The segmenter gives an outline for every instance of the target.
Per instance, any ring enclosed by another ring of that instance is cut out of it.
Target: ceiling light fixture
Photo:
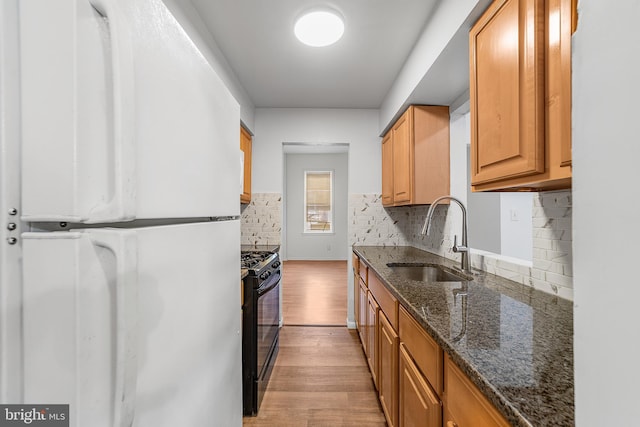
[[[296,22],[294,29],[295,35],[302,43],[315,47],[321,47],[330,45],[338,41],[342,36],[344,32],[344,23],[342,18],[336,13],[332,11],[322,10],[316,10],[302,15]]]

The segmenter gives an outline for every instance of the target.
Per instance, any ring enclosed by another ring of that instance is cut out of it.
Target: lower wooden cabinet
[[[354,270],[354,276],[353,280],[354,288],[353,287],[354,295],[354,321],[356,326],[356,330],[360,331],[359,304],[359,294],[360,290],[359,286],[358,273]]]
[[[396,299],[375,272],[368,274],[367,267],[354,257],[354,266],[358,263],[359,269],[354,268],[354,289],[356,320],[359,335],[386,420],[389,427],[506,427],[511,426],[481,392],[451,360],[436,341],[430,336],[407,309],[400,307]]]
[[[367,312],[368,300],[367,296],[368,290],[366,284],[359,277],[357,281],[358,297],[355,303],[358,307],[357,311],[357,316],[358,332],[366,354],[367,340]]]
[[[378,316],[379,324],[379,358],[378,386],[379,392],[379,399],[389,427],[394,427],[398,425],[398,359],[399,337],[384,313],[380,311]]]
[[[400,308],[399,319],[399,333],[400,339],[404,346],[406,351],[411,355],[414,362],[417,367],[438,395],[442,395],[443,389],[443,350],[424,330],[413,317],[404,308]]]
[[[399,427],[415,427],[419,426],[426,427],[440,427],[442,424],[442,412],[441,403],[436,393],[432,390],[427,381],[418,369],[409,354],[404,344],[400,344],[399,381]]]
[[[486,398],[480,391],[455,364],[451,360],[447,355],[444,362],[445,393],[443,397],[445,418],[444,425],[448,427],[508,427],[511,425],[507,421]]]
[[[379,307],[375,299],[369,291],[368,297],[367,314],[367,343],[365,349],[369,366],[373,379],[374,384],[378,389],[378,372],[379,368],[378,363],[378,319]]]

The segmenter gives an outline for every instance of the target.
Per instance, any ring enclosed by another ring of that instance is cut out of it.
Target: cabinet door
[[[538,174],[545,172],[544,57],[545,38],[544,29],[544,3],[536,0],[499,0],[494,2],[470,31],[470,90],[471,112],[471,162],[472,184],[482,184],[512,178]]]
[[[379,307],[374,297],[369,292],[368,296],[367,315],[367,342],[366,349],[367,359],[373,379],[374,384],[378,389],[378,373],[379,369],[378,362],[378,319]]]
[[[382,140],[382,204],[385,206],[393,205],[394,199],[393,154],[392,132],[388,132]]]
[[[481,392],[451,360],[449,357],[445,357],[444,369],[445,383],[444,409],[446,417],[445,421],[459,427],[506,427],[510,426],[509,422],[503,417]]]
[[[414,363],[405,346],[400,344],[399,381],[399,426],[404,427],[414,426],[431,427],[442,426],[442,413],[440,401]]]
[[[357,302],[358,306],[358,329],[359,335],[366,354],[367,352],[367,304],[368,306],[367,297],[367,288],[365,283],[360,279],[358,279],[358,298]]]
[[[398,353],[399,339],[397,334],[382,311],[379,311],[379,368],[378,377],[379,399],[389,427],[394,427],[398,425],[397,421],[398,417]]]
[[[571,144],[572,135],[571,130],[571,45],[573,6],[571,0],[547,0],[547,36],[548,40],[546,56],[547,60],[546,91],[547,102],[546,121],[548,142],[551,147],[560,146],[560,166],[570,166],[572,161]]]
[[[241,127],[240,147],[244,156],[243,167],[244,171],[243,176],[243,190],[241,194],[241,203],[249,203],[251,200],[251,180],[252,158],[252,139],[250,134],[245,129]]]
[[[354,283],[354,310],[354,321],[356,325],[356,329],[359,331],[361,327],[360,322],[359,311],[360,313],[359,306],[359,296],[360,292],[359,281],[357,272],[354,271],[353,283]]]
[[[407,204],[411,202],[412,193],[413,175],[412,124],[412,107],[410,107],[398,120],[392,128],[393,156],[393,199],[395,204]]]

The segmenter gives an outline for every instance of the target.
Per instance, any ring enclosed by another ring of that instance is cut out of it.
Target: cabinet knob
[[[457,423],[453,422],[455,421],[447,421],[446,427],[458,427]]]

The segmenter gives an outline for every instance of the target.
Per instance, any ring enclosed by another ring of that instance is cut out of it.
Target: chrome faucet
[[[427,216],[421,232],[422,235],[429,235],[429,231],[431,226],[432,217],[436,206],[442,201],[448,199],[457,203],[460,207],[462,211],[462,220],[463,224],[462,237],[462,245],[458,247],[457,240],[457,236],[454,234],[454,242],[452,250],[457,253],[461,253],[461,268],[464,273],[472,274],[470,265],[469,250],[467,238],[467,213],[464,204],[458,199],[452,196],[442,196],[432,202],[427,213]]]

